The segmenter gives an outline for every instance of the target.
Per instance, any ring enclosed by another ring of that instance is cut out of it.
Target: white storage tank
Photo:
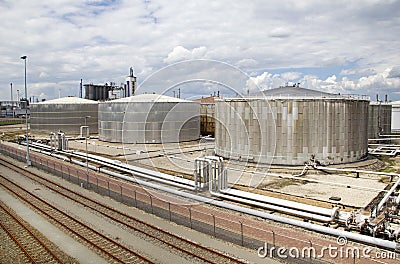
[[[393,132],[400,132],[400,101],[396,101],[390,103],[392,106],[392,111],[391,128]]]
[[[135,143],[166,143],[198,140],[200,133],[200,104],[192,101],[156,94],[142,94],[129,97],[101,103],[99,105],[99,136],[100,140],[112,142]]]
[[[85,125],[85,120],[87,127],[88,125],[90,134],[98,134],[98,102],[75,97],[66,97],[57,99],[36,103],[30,105],[31,112],[30,119],[30,128],[32,133],[43,133],[47,134],[51,132],[55,133],[59,131],[64,132],[67,136],[72,135],[80,135],[80,127]]]
[[[357,161],[367,157],[368,141],[367,129],[368,125],[368,114],[369,98],[361,98],[347,97],[296,87],[282,87],[268,90],[254,96],[243,98],[236,98],[216,99],[216,154],[228,158],[264,163],[282,165],[301,165],[313,158],[325,164],[337,164]]]

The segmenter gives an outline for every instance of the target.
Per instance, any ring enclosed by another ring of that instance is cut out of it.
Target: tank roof
[[[96,101],[85,99],[77,97],[65,97],[61,98],[45,101],[37,103],[32,103],[34,104],[38,104],[42,105],[49,104],[98,104],[98,102]]]
[[[377,101],[379,102],[375,101],[371,101],[370,104],[370,105],[374,105],[378,106],[380,105],[384,106],[388,106],[392,105],[393,102],[385,102]],[[400,100],[399,103],[400,105]]]
[[[400,101],[395,101],[388,103],[395,107],[400,107]]]
[[[177,98],[172,97],[158,94],[139,94],[141,95],[136,95],[119,99],[114,100],[105,102],[103,103],[117,103],[122,102],[120,103],[127,102],[174,102],[178,103],[178,102],[182,103],[191,102],[193,103],[193,101]]]
[[[259,95],[270,97],[305,97],[310,98],[308,97],[329,98],[334,98],[343,97],[343,96],[336,94],[328,93],[299,87],[295,87],[287,86],[285,87],[281,87],[262,91],[256,94],[256,95],[261,96]]]
[[[320,91],[303,88],[296,86],[287,86],[261,91],[247,96],[228,98],[224,98],[223,100],[235,101],[236,100],[256,100],[265,99],[269,100],[282,99],[295,99],[293,100],[314,99],[316,100],[321,99],[328,99],[351,100],[358,100],[369,101],[369,97],[363,95],[347,94],[345,95],[329,93]],[[218,98],[216,101],[220,101]]]

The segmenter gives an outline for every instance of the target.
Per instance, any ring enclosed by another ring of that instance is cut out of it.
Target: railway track
[[[0,226],[11,240],[12,240],[20,251],[22,251],[27,261],[34,263],[77,263],[71,259],[71,258],[61,251],[52,243],[45,238],[38,234],[36,230],[17,216],[11,209],[7,207],[4,203],[0,202]]]
[[[81,204],[94,211],[133,231],[141,233],[170,247],[186,255],[191,258],[207,263],[245,263],[245,262],[207,247],[201,245],[147,223],[122,212],[82,194],[68,189],[57,183],[25,169],[17,166],[5,160],[0,158],[0,164],[25,176],[45,186],[55,192],[74,201],[75,202]]]
[[[84,243],[89,245],[92,249],[104,257],[109,261],[113,263],[154,263],[152,260],[139,254],[133,250],[110,238],[90,227],[78,219],[67,214],[41,198],[29,191],[25,190],[20,186],[7,178],[4,174],[0,173],[0,186],[8,191],[34,208],[51,221],[77,238]]]

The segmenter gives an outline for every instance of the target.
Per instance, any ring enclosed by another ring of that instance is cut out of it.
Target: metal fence
[[[254,250],[255,254],[260,253],[265,256],[278,258],[278,248],[282,247],[286,248],[285,262],[292,263],[325,263],[329,262],[336,263],[388,263],[387,260],[382,261],[378,259],[364,258],[353,252],[340,258],[326,255],[320,255],[326,245],[312,240],[299,239],[290,235],[290,231],[267,229],[261,228],[249,223],[226,218],[216,214],[211,210],[204,210],[204,207],[178,204],[172,198],[165,195],[154,195],[139,186],[125,183],[113,178],[106,178],[93,171],[89,171],[87,176],[85,168],[77,168],[68,163],[54,160],[32,153],[31,160],[33,166],[57,176],[63,179],[125,204],[155,215],[165,219],[223,240],[231,242]],[[25,151],[0,144],[0,152],[21,161],[25,161]],[[270,249],[258,251],[260,247]],[[299,253],[292,249],[300,249]],[[292,255],[287,253],[291,250]],[[302,250],[307,252],[303,254]],[[300,253],[299,257],[295,256]]]

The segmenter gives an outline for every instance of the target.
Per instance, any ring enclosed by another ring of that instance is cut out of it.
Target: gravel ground
[[[300,183],[289,185],[279,189],[280,192],[289,193],[296,195],[312,198],[324,201],[330,201],[329,198],[333,196],[339,197],[341,198],[340,203],[349,206],[364,208],[381,192],[377,190],[384,190],[387,184],[380,181],[381,177],[361,178],[357,178],[340,175],[306,175],[305,178],[306,178],[330,182],[337,184],[343,184],[342,186],[316,183]],[[359,189],[349,186],[357,186],[378,189],[376,190],[371,190]]]

